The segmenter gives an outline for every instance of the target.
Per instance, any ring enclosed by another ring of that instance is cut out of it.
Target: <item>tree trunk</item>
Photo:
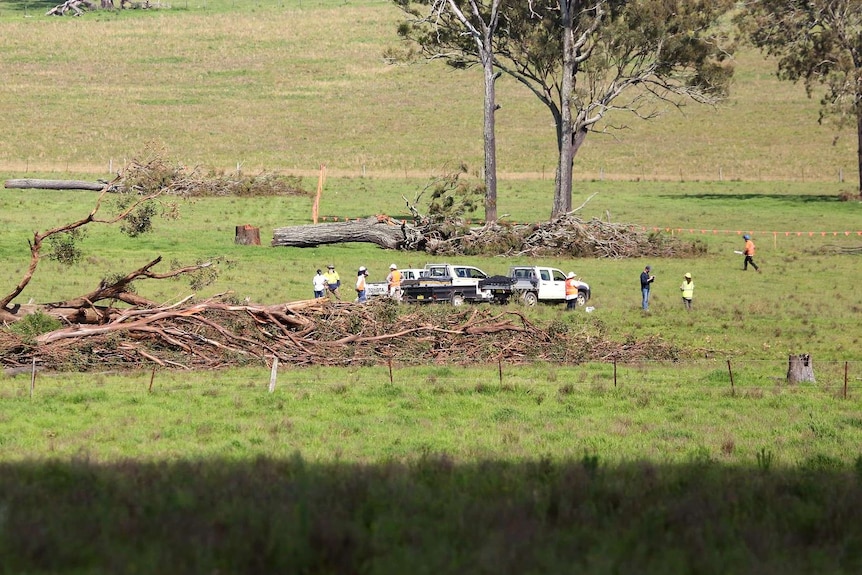
[[[416,249],[424,244],[424,237],[412,226],[405,223],[397,224],[389,218],[372,216],[361,220],[294,226],[274,229],[272,246],[293,247],[314,247],[327,244],[351,242],[373,243],[387,249]]]
[[[859,196],[862,200],[862,73],[860,73],[857,80],[856,107],[857,129],[857,167],[859,171]]]
[[[494,223],[497,219],[497,172],[495,126],[496,101],[495,90],[496,77],[494,73],[492,41],[490,37],[486,37],[482,55],[484,74],[485,91],[484,108],[484,145],[485,167],[484,173],[485,181],[485,223]]]
[[[815,383],[815,378],[811,358],[809,354],[800,354],[798,355],[789,355],[789,361],[787,375],[786,379],[788,384],[793,384],[803,382],[808,382]]]
[[[11,179],[5,181],[4,188],[13,189],[41,189],[64,190],[78,190],[101,191],[110,185],[102,182],[91,182],[72,180],[25,179]]]
[[[561,90],[561,116],[562,124],[561,131],[559,163],[557,170],[558,177],[551,217],[555,218],[571,210],[573,156],[573,137],[572,100],[574,93],[575,72],[574,68],[575,64],[573,28],[574,12],[575,8],[569,0],[563,0],[559,2],[562,33],[563,56]]]
[[[239,245],[261,245],[260,234],[259,228],[247,224],[242,226],[236,226],[235,231],[235,243]]]

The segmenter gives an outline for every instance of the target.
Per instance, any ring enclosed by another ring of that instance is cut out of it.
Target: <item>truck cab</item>
[[[434,302],[447,302],[457,306],[467,302],[485,302],[493,300],[491,293],[478,287],[480,282],[488,277],[486,273],[472,266],[444,264],[427,264],[419,277],[415,279],[402,281],[403,300],[407,302],[427,303]]]
[[[413,280],[417,279],[425,272],[424,268],[409,268],[401,270],[402,280]]]
[[[476,267],[459,265],[445,264],[426,264],[423,276],[433,279],[451,279],[452,285],[478,285],[479,281],[488,277],[486,273]]]
[[[524,304],[532,306],[540,301],[554,303],[565,301],[565,289],[566,275],[559,269],[541,266],[512,266],[508,276],[514,280],[514,289],[521,294]],[[591,296],[589,284],[578,280],[578,305],[585,305]]]

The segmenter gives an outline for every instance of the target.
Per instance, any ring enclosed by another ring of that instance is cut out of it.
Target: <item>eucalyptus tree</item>
[[[497,218],[497,182],[495,112],[498,107],[496,103],[495,82],[497,78],[494,68],[494,46],[499,21],[501,0],[394,0],[411,18],[399,27],[399,33],[416,41],[429,58],[443,58],[452,66],[463,68],[478,64],[482,66],[484,83],[483,128],[484,154],[485,222],[494,222]]]
[[[572,210],[572,176],[574,159],[589,132],[604,132],[625,126],[610,123],[611,113],[625,112],[644,119],[657,118],[661,100],[680,107],[689,100],[716,105],[726,94],[733,70],[730,61],[734,46],[721,20],[736,3],[730,0],[502,0],[496,13],[496,35],[491,44],[494,68],[514,78],[534,93],[548,108],[554,119],[559,156],[551,216],[555,217]],[[451,64],[464,66],[480,60],[474,44],[450,42],[451,36],[437,34],[431,29],[420,35],[413,29],[401,27],[402,34],[417,41],[425,52],[443,55]],[[473,0],[455,0],[446,2],[395,0],[401,4],[437,4],[439,17],[444,18],[443,9],[466,4]]]
[[[769,55],[778,58],[777,69],[779,78],[795,82],[803,80],[808,96],[812,95],[815,85],[823,85],[826,90],[821,100],[820,121],[836,119],[839,130],[848,124],[856,126],[858,167],[860,172],[859,193],[862,198],[862,0],[753,0],[746,3],[737,20],[748,38]]]
[[[497,48],[497,66],[529,88],[549,109],[554,119],[559,153],[552,217],[572,210],[572,175],[574,159],[589,133],[605,133],[625,125],[611,123],[612,117],[621,113],[644,119],[656,119],[660,114],[662,101],[680,107],[689,101],[715,105],[725,97],[733,71],[730,59],[733,52],[733,42],[722,19],[734,5],[733,0],[524,0],[506,5],[506,38]]]

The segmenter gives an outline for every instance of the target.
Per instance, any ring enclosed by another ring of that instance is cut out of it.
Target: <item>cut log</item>
[[[261,245],[260,234],[259,228],[247,224],[242,226],[236,226],[235,231],[235,243],[239,245]]]
[[[789,361],[787,375],[786,379],[788,384],[794,384],[802,382],[808,382],[815,383],[815,378],[813,368],[813,364],[811,360],[810,354],[789,355]]]
[[[104,190],[108,184],[104,182],[90,182],[74,180],[23,179],[11,179],[5,181],[5,188],[12,189],[40,189],[63,190],[77,190],[100,191]]]
[[[386,216],[373,216],[368,218],[339,222],[293,226],[274,229],[272,246],[291,247],[314,247],[327,244],[351,242],[372,243],[387,249],[415,249],[423,241],[422,234],[412,226],[405,223],[398,223]]]

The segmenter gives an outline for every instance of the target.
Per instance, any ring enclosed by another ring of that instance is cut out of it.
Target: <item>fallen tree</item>
[[[371,243],[385,249],[420,251],[433,255],[448,256],[546,256],[619,258],[635,257],[697,255],[707,250],[699,241],[685,242],[675,237],[649,232],[632,224],[616,224],[595,219],[585,221],[576,215],[594,196],[588,198],[571,212],[538,224],[510,224],[500,221],[471,226],[467,218],[480,204],[484,188],[464,181],[465,165],[458,170],[434,180],[417,193],[412,201],[402,197],[411,216],[409,220],[380,215],[352,220],[275,228],[271,246],[305,248],[329,244],[351,242]],[[419,205],[427,193],[427,213],[420,212]]]
[[[87,10],[93,10],[97,8],[94,3],[87,0],[67,0],[47,11],[45,15],[56,15],[61,16],[71,12],[73,15],[78,16],[82,15]]]
[[[67,190],[103,191],[107,182],[100,181],[92,182],[76,180],[29,179],[12,179],[4,181],[4,188],[21,189]]]
[[[71,13],[76,16],[82,15],[84,11],[96,9],[96,5],[92,2],[88,0],[67,0],[50,9],[45,15],[53,15],[62,16]],[[161,2],[152,2],[149,0],[144,0],[135,2],[131,0],[120,0],[120,9],[141,9],[162,8],[167,7]],[[100,0],[100,8],[112,10],[116,8],[114,0]]]
[[[514,224],[496,223],[471,227],[462,220],[442,221],[418,217],[411,223],[398,222],[387,216],[381,215],[349,221],[285,227],[274,229],[272,245],[279,247],[314,247],[319,245],[348,242],[372,243],[386,249],[417,251],[443,256],[476,255],[549,257],[554,256],[612,258],[647,257],[666,257],[703,254],[707,249],[700,241],[685,242],[675,237],[647,231],[636,225],[607,223],[597,219],[585,221],[572,212],[549,221],[538,224]]]
[[[409,249],[417,243],[422,241],[422,235],[416,227],[403,222],[398,222],[387,216],[379,215],[366,218],[319,224],[311,224],[273,229],[272,246],[310,248],[326,244],[335,244],[349,242],[358,242],[371,243],[387,249]]]

